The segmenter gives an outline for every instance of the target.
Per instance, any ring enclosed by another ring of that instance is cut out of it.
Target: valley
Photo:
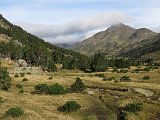
[[[93,120],[121,120],[124,113],[125,115],[125,119],[132,120],[149,120],[153,119],[155,120],[159,120],[160,96],[160,69],[156,69],[149,71],[140,71],[139,73],[133,72],[136,68],[134,66],[129,69],[129,72],[125,73],[113,73],[111,69],[106,72],[101,72],[85,73],[81,71],[68,71],[60,70],[57,72],[52,73],[34,74],[26,74],[22,78],[19,74],[19,77],[15,77],[15,74],[9,74],[12,78],[12,83],[11,87],[8,91],[4,91],[0,90],[0,96],[3,100],[3,103],[0,104],[0,119],[5,120],[26,120],[30,119],[37,120],[56,120]],[[34,86],[39,84],[43,84],[52,85],[56,83],[62,85],[66,88],[68,88],[73,84],[78,76],[83,81],[87,88],[83,92],[73,93],[69,93],[60,95],[34,94]],[[69,100],[73,100],[77,102],[81,105],[81,109],[77,111],[69,113],[63,113],[58,111],[57,108],[64,103]],[[17,118],[7,117],[3,116],[8,108],[18,106],[22,108],[26,112],[22,116]],[[128,112],[123,110],[123,109],[127,103],[143,103],[143,110],[137,113]],[[129,76],[132,82],[120,82],[120,78],[123,76]],[[116,79],[112,80],[108,80],[104,81],[104,78],[110,78],[113,77]],[[151,78],[147,80],[143,79],[143,76],[148,76]],[[21,88],[16,87],[18,84],[22,86]],[[18,92],[23,88],[23,93]],[[27,78],[27,81],[23,81],[23,78]],[[52,79],[48,78],[52,77]],[[102,77],[100,76],[105,75]]]
[[[1,15],[0,18],[0,120],[83,120],[160,120],[160,58],[159,54],[160,46],[160,35],[146,28],[136,29],[124,24],[113,25],[105,31],[100,32],[73,47],[72,50],[61,48],[31,34],[24,30],[19,26],[14,25],[7,20]]]

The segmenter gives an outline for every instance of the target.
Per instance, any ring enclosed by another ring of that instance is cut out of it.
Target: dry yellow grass
[[[130,78],[134,81],[130,82],[121,82],[116,83],[112,81],[103,81],[103,79],[94,75],[98,73],[69,72],[61,71],[54,73],[49,73],[41,75],[24,75],[29,81],[22,82],[23,77],[14,78],[14,74],[10,74],[13,77],[12,86],[8,91],[4,91],[0,90],[0,97],[4,98],[4,103],[0,104],[0,119],[5,120],[53,120],[89,120],[96,119],[102,120],[100,119],[105,118],[108,120],[117,120],[116,111],[117,107],[124,107],[126,103],[135,102],[142,102],[144,105],[144,110],[137,115],[129,113],[128,112],[127,116],[129,120],[149,120],[154,118],[158,120],[157,115],[160,110],[160,102],[158,101],[147,100],[148,98],[139,93],[126,92],[114,91],[109,88],[141,88],[148,89],[157,93],[157,96],[160,92],[160,74],[160,70],[155,70],[150,72],[132,73],[118,73],[104,72],[105,76],[110,77],[114,77],[118,80],[122,76],[126,75],[131,77]],[[105,88],[105,93],[101,95],[103,96],[104,102],[98,99],[99,93],[100,92],[96,92],[92,95],[77,93],[61,95],[45,95],[31,94],[34,90],[34,85],[42,83],[49,84],[53,84],[58,83],[66,87],[68,87],[75,82],[76,77],[80,77],[86,85],[91,87],[93,86],[98,88],[90,90],[96,91],[100,88]],[[74,100],[78,102],[83,107],[79,111],[71,113],[62,113],[56,110],[58,107],[64,104],[67,100]],[[15,106],[19,106],[26,112],[22,116],[17,118],[5,117],[4,116],[6,110]],[[17,83],[23,86],[25,92],[21,94],[18,93],[20,89],[16,88]],[[149,75],[152,79],[141,82],[144,75]],[[152,111],[156,111],[154,113],[150,113],[148,117],[147,113]],[[54,78],[50,80],[48,78],[51,76]]]
[[[9,59],[10,58],[3,59],[5,58],[0,58],[0,61],[3,67],[7,67],[8,69],[9,70],[14,68],[15,62]]]
[[[18,118],[15,119],[18,120],[22,120],[20,119],[27,120],[29,119],[36,120],[80,120],[88,116],[93,116],[97,113],[94,113],[96,109],[94,105],[98,105],[103,111],[104,109],[103,105],[101,105],[101,101],[98,100],[98,96],[92,96],[84,94],[72,93],[74,94],[56,95],[42,95],[32,94],[30,93],[34,91],[34,85],[36,85],[40,83],[52,84],[57,83],[61,84],[67,87],[71,85],[75,80],[74,78],[62,77],[58,76],[54,76],[52,80],[48,80],[49,76],[45,75],[27,75],[24,77],[30,80],[22,83],[22,77],[16,78],[13,79],[12,86],[9,90],[8,92],[0,90],[0,95],[6,101],[1,105],[0,110],[0,118],[11,120],[15,118],[3,118],[3,116],[6,110],[10,108],[10,107],[19,106],[23,109],[24,109],[25,113],[22,117]],[[62,105],[69,100],[74,100],[81,104],[82,108],[79,112],[74,112],[69,114],[61,113],[62,112],[57,111],[58,106]],[[19,90],[16,86],[15,88],[16,84],[21,84],[24,88],[25,92],[22,94],[18,94]],[[13,74],[12,77],[14,76]],[[88,111],[89,113],[86,112]]]
[[[20,106],[25,112],[25,113],[22,117],[18,118],[15,119],[20,120],[22,119],[25,120],[31,119],[34,120],[73,120],[77,119],[78,120],[83,119],[83,114],[86,115],[82,112],[89,110],[95,106],[95,104],[100,106],[100,103],[95,101],[93,97],[94,96],[90,96],[82,94],[75,94],[57,95],[42,95],[30,94],[30,92],[28,91],[22,94],[18,94],[18,90],[13,91],[15,92],[10,91],[8,92],[0,91],[0,95],[5,99],[5,102],[1,105],[0,110],[0,119],[1,117],[5,120],[11,119],[12,120],[14,118],[3,118],[3,116],[5,113],[5,111],[11,107]],[[82,108],[80,111],[82,115],[80,116],[78,113],[74,112],[70,114],[61,113],[58,111],[57,110],[58,106],[60,106],[69,100],[74,100],[81,104]],[[11,90],[15,89],[16,88],[12,88]],[[93,101],[95,102],[90,102]]]

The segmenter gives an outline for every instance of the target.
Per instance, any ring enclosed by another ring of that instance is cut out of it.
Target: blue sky
[[[132,26],[137,28],[141,27],[145,27],[150,28],[154,30],[159,30],[158,28],[160,25],[160,15],[159,17],[160,9],[160,1],[158,0],[99,0],[1,0],[0,5],[0,13],[6,18],[13,23],[19,25],[26,30],[50,42],[55,43],[71,43],[81,41],[99,31],[104,30],[110,26],[121,22]]]

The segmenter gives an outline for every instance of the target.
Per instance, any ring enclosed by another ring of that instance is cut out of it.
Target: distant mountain
[[[120,56],[124,53],[126,53],[134,49],[137,49],[137,47],[143,47],[143,45],[152,44],[152,41],[150,41],[153,37],[158,35],[158,33],[156,33],[148,29],[144,28],[139,29],[135,29],[127,25],[123,24],[117,24],[112,26],[106,30],[98,33],[80,43],[72,47],[72,51],[73,50],[77,52],[91,56],[92,56],[97,53],[102,53],[106,55],[106,57],[111,57],[109,58],[118,57],[122,57]],[[125,55],[127,58],[126,54]]]
[[[65,43],[58,43],[54,44],[54,45],[64,48],[70,48],[72,45]]]
[[[77,43],[53,43],[53,44],[62,48],[68,49],[75,45],[79,43],[80,42],[75,42]]]
[[[0,57],[8,57],[14,60],[23,59],[29,64],[36,66],[41,66],[45,68],[53,70],[55,66],[55,64],[59,63],[62,64],[63,68],[66,69],[86,69],[90,68],[90,58],[89,58],[86,56],[79,53],[74,52],[71,50],[66,49],[58,47],[49,43],[45,42],[44,40],[37,37],[29,33],[28,33],[20,27],[15,25],[14,25],[8,21],[1,15],[0,16]]]

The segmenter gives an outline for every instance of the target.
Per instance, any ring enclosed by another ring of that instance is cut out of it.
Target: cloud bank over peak
[[[98,31],[102,29],[102,30],[114,24],[121,23],[127,23],[132,21],[132,19],[124,13],[116,11],[112,11],[110,12],[106,12],[99,14],[96,15],[83,17],[79,19],[63,24],[57,25],[32,24],[26,23],[17,23],[23,28],[29,32],[33,33],[35,35],[39,36],[39,37],[44,39],[49,42],[54,43],[74,43],[82,40],[92,35]]]

